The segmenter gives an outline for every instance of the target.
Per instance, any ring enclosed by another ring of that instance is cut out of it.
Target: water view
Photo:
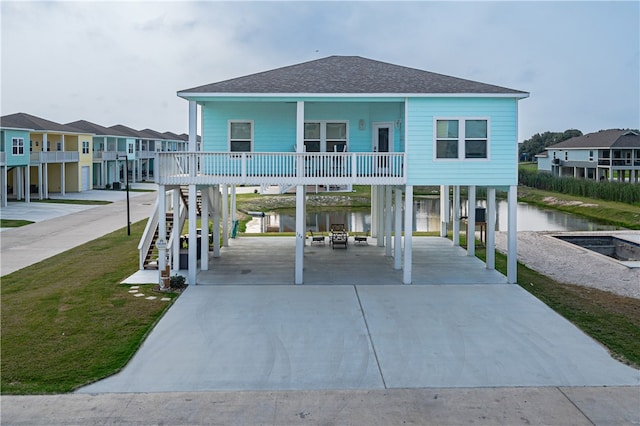
[[[578,216],[549,209],[545,209],[524,203],[518,203],[518,231],[581,231],[612,230],[617,228],[611,226],[598,224]],[[347,208],[334,211],[313,212],[308,210],[306,218],[306,228],[314,231],[325,232],[330,229],[331,224],[344,224],[349,231],[354,232],[369,231],[371,224],[371,217],[369,209],[351,210]],[[414,201],[413,231],[435,232],[440,230],[440,203],[438,198],[419,198]],[[287,214],[265,212],[263,216],[254,217],[247,225],[247,233],[272,232],[295,232],[295,213]],[[506,231],[508,226],[507,215],[508,204],[506,200],[497,200],[496,204],[498,209],[496,227],[497,231]],[[467,203],[463,200],[460,216],[467,216]],[[478,207],[486,207],[485,201],[478,201]]]

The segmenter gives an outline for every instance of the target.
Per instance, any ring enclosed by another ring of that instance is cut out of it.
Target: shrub
[[[184,276],[180,275],[174,275],[170,277],[170,288],[177,289],[184,287],[186,280]]]

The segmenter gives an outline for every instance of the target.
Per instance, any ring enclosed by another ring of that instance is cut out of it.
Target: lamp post
[[[127,234],[129,237],[131,233],[130,226],[130,212],[129,189],[129,181],[128,176],[129,172],[128,161],[128,156],[124,155],[124,156],[119,155],[115,157],[118,159],[124,158],[125,160],[125,167],[126,171],[125,176],[126,194],[127,208]]]

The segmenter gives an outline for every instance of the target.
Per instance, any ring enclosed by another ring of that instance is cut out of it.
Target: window
[[[564,160],[567,161],[568,159],[568,151],[565,151],[564,154]]]
[[[484,159],[488,158],[488,120],[484,119],[448,119],[444,120],[436,120],[436,159]]]
[[[306,152],[346,152],[348,144],[347,132],[347,122],[305,122],[304,143]]]
[[[437,120],[437,139],[436,158],[458,158],[458,148],[459,142],[458,138],[459,130],[459,124],[458,120]]]
[[[229,148],[230,152],[252,152],[253,132],[253,123],[250,121],[231,121],[229,124]]]
[[[88,154],[89,152],[89,141],[82,141],[82,153],[84,154]]]
[[[23,155],[24,153],[24,139],[22,138],[12,138],[12,154],[15,155]]]
[[[594,160],[594,152],[595,151],[591,150],[589,152],[589,161],[593,162]]]

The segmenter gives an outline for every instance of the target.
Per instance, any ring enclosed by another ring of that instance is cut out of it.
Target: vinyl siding
[[[6,165],[10,167],[13,166],[19,166],[28,165],[30,161],[30,135],[28,131],[14,130],[7,129],[1,131],[2,145],[2,150],[5,154]],[[13,150],[12,139],[14,138],[23,138],[24,142],[24,151],[23,155],[13,155]]]
[[[245,120],[254,122],[254,152],[295,152],[296,136],[296,104],[279,102],[212,102],[204,104],[202,109],[203,123],[203,146],[205,151],[228,152],[228,120]],[[348,121],[349,152],[372,152],[372,123],[402,120],[404,109],[402,103],[394,102],[314,102],[305,104],[305,121]],[[395,128],[395,151],[401,151],[403,141],[401,129]],[[359,125],[360,120],[364,120],[365,125],[364,130],[360,130]]]
[[[517,107],[515,99],[503,98],[417,98],[408,100],[407,136],[407,148],[408,156],[407,163],[408,178],[407,183],[411,185],[458,185],[505,186],[517,184]],[[489,122],[488,159],[460,160],[436,160],[434,150],[434,122],[435,118],[487,118]]]

